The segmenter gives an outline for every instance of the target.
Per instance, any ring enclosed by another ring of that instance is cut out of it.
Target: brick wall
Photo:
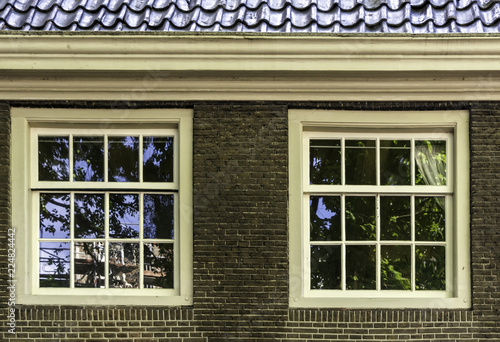
[[[10,208],[10,117],[9,108],[6,104],[0,103],[0,235],[0,308],[7,308],[9,292],[7,288],[8,273],[7,268],[8,267],[7,258],[8,245],[7,232],[11,225]],[[3,314],[1,319],[5,319],[5,314]]]
[[[402,109],[406,110],[471,108],[471,218],[473,310],[360,310],[288,309],[287,191],[288,187],[287,113],[285,105],[269,104],[191,104],[194,109],[194,178],[194,306],[184,308],[134,307],[111,307],[19,306],[17,312],[17,335],[8,335],[6,324],[6,230],[10,224],[9,185],[9,122],[8,107],[0,104],[0,273],[0,312],[2,321],[0,335],[1,341],[182,341],[198,342],[239,341],[383,341],[390,340],[413,341],[466,341],[483,342],[500,340],[498,261],[500,256],[499,206],[500,186],[500,110],[494,110],[497,104],[417,103],[393,104],[356,103],[296,104],[298,108]]]
[[[253,340],[273,335],[272,331],[281,327],[286,319],[288,298],[287,243],[287,114],[286,107],[260,106],[196,106],[194,126],[194,162],[194,280],[195,296],[194,311],[203,331],[215,341]]]

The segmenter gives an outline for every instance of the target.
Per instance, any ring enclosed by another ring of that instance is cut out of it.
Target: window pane
[[[310,241],[341,240],[341,211],[340,196],[310,196]]]
[[[376,226],[375,215],[376,209],[374,196],[345,196],[345,213],[346,217],[345,221],[346,229],[346,240],[376,240]]]
[[[109,283],[109,288],[139,288],[139,265],[140,261],[139,252],[139,243],[109,243],[109,274],[110,278]]]
[[[108,156],[109,182],[137,182],[139,179],[139,141],[138,137],[128,136],[123,137],[108,137]]]
[[[173,206],[174,200],[174,195],[158,194],[146,194],[144,197],[144,238],[159,239],[174,239],[174,210]]]
[[[445,197],[415,197],[415,232],[416,240],[421,241],[445,241]]]
[[[174,138],[172,137],[143,137],[143,180],[146,182],[172,182],[173,180]]]
[[[40,238],[70,238],[70,194],[42,193],[40,195]]]
[[[446,284],[445,269],[446,265],[445,258],[445,246],[416,246],[416,290],[446,290]]]
[[[380,185],[411,185],[411,174],[410,170],[411,150],[411,145],[409,140],[380,140]]]
[[[39,287],[70,287],[70,242],[40,242],[39,248]]]
[[[382,240],[411,240],[411,198],[408,196],[380,196],[380,231]]]
[[[341,289],[341,246],[311,246],[311,283],[310,285],[311,289]]]
[[[75,238],[104,238],[104,194],[74,194],[75,201],[74,208],[75,230]]]
[[[381,290],[411,290],[411,246],[381,246]]]
[[[446,141],[439,141],[425,140],[423,141],[415,141],[415,162],[416,160],[415,184],[420,185],[446,185]]]
[[[309,162],[310,172],[310,184],[341,184],[341,151],[340,140],[310,140],[310,158]]]
[[[104,288],[105,284],[104,265],[105,255],[104,248],[104,244],[100,242],[85,242],[87,243],[75,242],[75,276],[75,287],[98,288]]]
[[[174,269],[173,244],[165,244],[149,243],[144,245],[144,288],[174,288]]]
[[[110,202],[109,207],[110,212],[109,217],[109,238],[139,238],[139,194],[110,194],[109,197]]]
[[[38,179],[41,181],[69,181],[69,141],[68,137],[58,137],[38,136]]]
[[[74,137],[73,140],[74,168],[74,181],[104,181],[104,137]]]
[[[376,154],[375,141],[371,140],[345,140],[345,168],[346,184],[353,185],[376,185]]]
[[[346,248],[346,288],[350,290],[372,289],[376,289],[376,259],[375,246],[366,245],[360,246],[351,246],[349,244]]]

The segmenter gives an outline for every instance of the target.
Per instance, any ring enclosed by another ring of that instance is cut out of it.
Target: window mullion
[[[415,167],[416,169],[415,156],[415,139],[411,137],[410,161],[410,165],[411,181],[411,185],[414,186],[415,186],[415,178],[416,172]]]
[[[108,169],[109,165],[108,164],[109,151],[108,150],[108,136],[106,133],[104,136],[104,182],[107,183],[109,182],[108,175],[109,174]]]
[[[139,177],[139,183],[143,183],[143,142],[143,136],[141,133],[139,136]]]
[[[416,257],[415,252],[416,254],[415,243],[415,195],[411,195],[411,206],[410,204],[411,210],[411,242],[412,240],[411,249],[411,291],[413,292],[415,291],[416,277]]]
[[[342,245],[341,243],[341,290],[346,290],[346,247],[345,243],[346,239],[345,224],[345,196],[343,193],[341,196],[341,236]]]
[[[109,232],[109,224],[110,220],[109,215],[109,192],[105,192],[105,225],[104,258],[104,270],[105,288],[108,289],[109,287]]]
[[[376,247],[376,288],[379,292],[381,289],[381,257],[380,234],[380,195],[376,195],[376,242],[377,240]]]
[[[144,207],[143,200],[144,194],[142,191],[139,195],[139,254],[140,252],[139,259],[140,264],[139,267],[139,272],[140,276],[139,281],[139,289],[144,289],[144,250],[143,233],[144,229],[143,225],[144,219],[143,220],[144,214]],[[141,163],[142,161],[142,152],[141,154]],[[141,137],[141,143],[142,141],[142,135]]]
[[[72,183],[74,179],[74,158],[73,139],[73,134],[70,134],[69,137],[69,182]]]
[[[346,184],[345,179],[346,174],[345,171],[345,139],[343,136],[341,139],[341,184],[342,186]]]
[[[71,192],[70,195],[70,288],[74,288],[74,284],[75,272],[74,268],[75,266],[75,257],[76,247],[74,243],[74,192]]]

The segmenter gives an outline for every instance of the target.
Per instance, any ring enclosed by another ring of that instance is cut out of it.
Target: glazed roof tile
[[[500,0],[494,0],[0,0],[0,30],[45,31],[153,31],[178,32],[204,31],[217,32],[350,33],[500,33]]]

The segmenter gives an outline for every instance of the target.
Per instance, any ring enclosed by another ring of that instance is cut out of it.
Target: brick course
[[[10,225],[10,190],[9,165],[10,129],[9,106],[0,104],[0,259],[0,313],[2,317],[0,341],[205,341],[389,341],[467,341],[482,342],[499,340],[500,283],[498,278],[499,242],[500,238],[498,200],[500,193],[500,111],[495,103],[315,103],[288,104],[297,108],[406,110],[455,109],[470,108],[471,182],[472,310],[374,310],[288,309],[288,271],[287,220],[288,192],[287,103],[182,103],[194,109],[193,155],[194,205],[194,306],[179,308],[141,307],[17,306],[16,335],[8,334],[5,318],[7,298],[6,231]],[[177,104],[155,103],[159,107],[171,107]],[[96,104],[80,103],[83,107]],[[133,108],[141,104],[126,104]],[[108,104],[97,104],[105,109]]]

